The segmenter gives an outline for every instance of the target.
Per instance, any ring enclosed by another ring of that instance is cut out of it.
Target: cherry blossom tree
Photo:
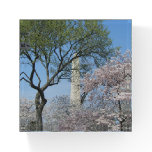
[[[47,131],[116,131],[119,129],[119,125],[116,122],[112,114],[111,115],[106,111],[102,108],[97,107],[87,107],[84,105],[78,106],[70,105],[70,100],[68,96],[56,96],[55,98],[51,99],[51,100],[44,109],[44,114],[43,112],[44,120],[44,130]]]
[[[34,101],[30,101],[27,99],[20,99],[20,131],[35,131],[36,129],[35,123],[36,119],[35,114],[35,110]]]
[[[104,109],[100,109],[89,107],[85,107],[79,106],[81,107],[76,107],[72,105],[70,105],[70,100],[69,96],[68,96],[62,95],[64,96],[57,96],[49,100],[48,98],[48,103],[45,107],[43,111],[44,129],[44,131],[117,131],[119,126],[118,125],[113,118],[113,116],[107,113]],[[20,108],[21,113],[20,114],[20,130],[23,131],[36,131],[36,123],[34,101],[30,101],[26,99],[22,99],[21,101]]]
[[[131,89],[132,69],[131,70],[132,66],[131,52],[127,51],[123,54],[117,51],[117,56],[112,58],[105,65],[95,70],[93,74],[87,73],[82,81],[84,85],[83,89],[86,94],[89,94],[87,98],[91,101],[96,101],[102,102],[102,106],[112,112],[113,112],[113,116],[116,117],[119,122],[120,130],[123,131],[123,123],[127,121],[127,119],[131,120]]]

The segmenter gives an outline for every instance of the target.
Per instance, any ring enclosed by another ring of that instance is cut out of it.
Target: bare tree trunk
[[[120,125],[120,131],[123,131],[123,123],[122,114],[122,110],[120,101],[118,101],[119,114],[119,118],[122,120],[119,121]]]
[[[120,121],[120,131],[123,131],[123,123],[124,122]]]
[[[87,95],[87,93],[85,91],[81,96],[81,106],[83,104],[85,99]]]
[[[39,110],[41,109],[36,109],[36,131],[43,131],[43,127],[42,116],[42,111]]]
[[[43,101],[42,100],[40,104],[40,95],[38,91],[35,98],[36,113],[36,131],[43,131],[43,127],[42,114],[43,109],[45,104],[43,104],[47,102],[45,101],[46,102]]]

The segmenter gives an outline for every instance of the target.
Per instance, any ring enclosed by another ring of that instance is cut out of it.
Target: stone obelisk
[[[71,91],[70,104],[72,105],[79,106],[81,104],[80,91],[80,71],[79,58],[75,59],[72,61],[72,68],[71,83]],[[75,53],[74,57],[76,55]]]

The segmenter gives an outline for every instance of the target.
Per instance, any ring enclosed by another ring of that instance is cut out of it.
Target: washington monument
[[[71,84],[71,92],[70,103],[73,105],[77,105],[77,106],[81,104],[80,91],[80,71],[79,58],[78,58],[72,61],[72,69]]]

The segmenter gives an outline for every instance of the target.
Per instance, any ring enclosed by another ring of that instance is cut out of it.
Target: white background
[[[101,151],[106,152],[152,152],[152,75],[152,7],[151,0],[125,0],[127,1],[119,0],[105,0],[107,1],[97,0],[87,1],[81,0],[63,0],[59,1],[43,0],[44,1],[36,0],[6,0],[0,2],[0,79],[0,141],[0,151],[5,152],[51,152],[80,152],[84,151],[91,152]],[[20,133],[19,130],[19,19],[36,19],[34,18],[43,19],[74,19],[82,18],[80,19],[132,19],[133,27],[132,33],[133,41],[132,45],[133,57],[133,131],[130,133],[106,133],[102,132],[94,133],[51,133],[53,132],[45,133]]]

